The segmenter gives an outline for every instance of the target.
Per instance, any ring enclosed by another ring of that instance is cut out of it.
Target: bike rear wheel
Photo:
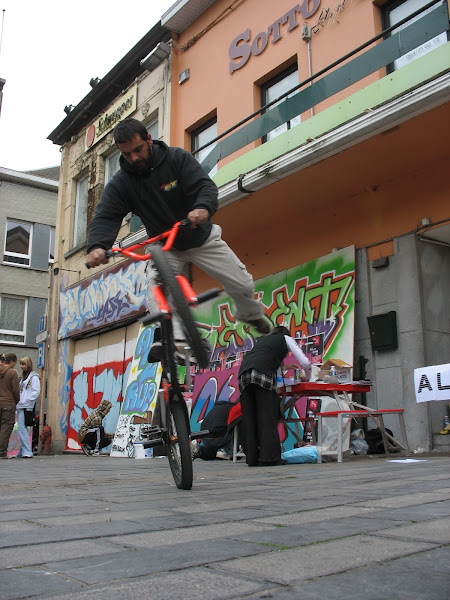
[[[209,363],[208,356],[197,328],[192,316],[191,310],[179,285],[172,269],[163,251],[160,247],[156,246],[152,248],[152,259],[163,285],[166,289],[169,295],[169,301],[178,315],[189,346],[198,363],[201,368],[206,368]]]
[[[184,407],[179,404],[173,404],[167,411],[168,451],[168,458],[170,467],[176,486],[180,489],[188,490],[192,488],[193,478],[193,465],[190,447],[190,436]]]

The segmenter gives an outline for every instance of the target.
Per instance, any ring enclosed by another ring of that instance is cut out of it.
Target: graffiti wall
[[[330,358],[338,358],[353,365],[355,261],[354,246],[351,246],[300,266],[267,277],[256,282],[256,291],[266,313],[274,325],[285,325],[314,365],[318,365]],[[247,324],[234,321],[231,298],[221,296],[216,300],[200,306],[195,315],[201,329],[203,337],[207,338],[214,350],[210,370],[196,373],[193,394],[191,420],[191,429],[196,432],[201,428],[200,422],[216,401],[225,399],[238,400],[238,389],[237,374],[243,355],[252,348],[258,335]],[[307,398],[300,398],[295,404],[292,416],[305,416]],[[287,450],[293,446],[294,439],[285,428],[280,430],[280,438]]]
[[[66,444],[67,450],[76,450],[80,449],[77,439],[77,432],[81,424],[87,417],[99,404],[102,399],[106,399],[112,402],[112,409],[105,418],[103,422],[106,431],[114,433],[116,428],[124,396],[124,384],[127,380],[136,344],[136,338],[133,334],[133,327],[128,327],[76,342],[75,347],[73,366],[69,386],[69,400]]]
[[[122,457],[132,457],[134,453],[134,442],[140,439],[140,424],[144,421],[150,422],[151,416],[155,406],[162,372],[160,363],[148,363],[147,358],[150,348],[153,342],[155,325],[145,327],[141,325],[127,379],[125,385],[124,399],[122,405],[111,450],[111,456]]]
[[[63,287],[60,291],[60,310],[59,319],[58,340],[113,323],[145,311],[146,282],[144,262],[125,261],[111,267],[96,276],[75,286],[68,288]]]

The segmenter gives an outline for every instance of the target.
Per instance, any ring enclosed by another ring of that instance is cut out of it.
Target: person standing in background
[[[241,364],[238,376],[244,435],[244,450],[248,466],[273,466],[287,463],[281,457],[280,441],[278,431],[278,421],[281,416],[280,411],[280,399],[276,391],[276,373],[290,350],[305,371],[305,379],[309,380],[311,376],[311,364],[291,336],[289,330],[283,326],[276,326],[269,334],[257,339],[254,347],[245,355]]]
[[[22,378],[20,381],[20,400],[17,406],[17,419],[20,444],[20,448],[17,457],[28,458],[32,458],[33,454],[28,430],[25,418],[26,412],[30,411],[35,412],[35,407],[40,395],[40,382],[39,375],[33,369],[32,362],[29,357],[25,357],[20,360],[20,367],[22,370]]]
[[[17,362],[17,356],[13,353],[6,353],[4,363],[0,365],[0,458],[8,459],[13,457],[7,455],[8,444],[11,433],[14,427],[16,406],[20,399],[20,390],[18,373],[14,368]]]

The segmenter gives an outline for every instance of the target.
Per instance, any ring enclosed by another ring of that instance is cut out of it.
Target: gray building
[[[54,260],[55,230],[59,172],[59,166],[25,173],[0,167],[0,241],[2,252],[2,260],[0,264],[0,353],[13,352],[19,357],[28,356],[32,359],[34,368],[38,365],[38,349],[35,336],[39,333],[40,320],[46,311],[48,292],[48,267]]]

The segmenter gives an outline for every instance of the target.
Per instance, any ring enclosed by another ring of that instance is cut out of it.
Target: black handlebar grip
[[[217,288],[213,288],[211,289],[206,291],[198,294],[197,297],[197,303],[199,304],[216,297],[222,292]]]

